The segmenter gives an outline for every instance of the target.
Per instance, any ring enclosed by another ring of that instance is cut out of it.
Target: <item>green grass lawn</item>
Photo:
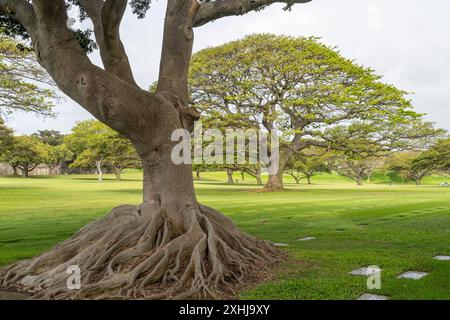
[[[200,202],[217,209],[229,216],[245,231],[261,238],[289,244],[285,249],[293,258],[278,269],[275,280],[260,285],[249,291],[241,292],[240,297],[246,299],[354,299],[366,292],[389,296],[393,299],[450,299],[450,261],[438,261],[431,259],[438,254],[450,255],[450,188],[439,187],[438,183],[450,179],[443,177],[429,177],[422,186],[406,185],[388,185],[382,175],[375,176],[371,184],[359,187],[349,180],[336,176],[325,175],[316,178],[313,185],[296,185],[286,177],[288,190],[280,193],[254,192],[257,187],[250,176],[236,185],[225,185],[225,173],[204,173],[202,181],[195,182]],[[115,181],[111,175],[102,183],[97,182],[94,176],[73,176],[22,178],[0,177],[0,265],[36,255],[45,251],[68,237],[85,224],[104,215],[115,206],[126,203],[137,204],[141,197],[141,173],[129,170],[124,176],[124,181]],[[369,291],[366,287],[366,277],[348,275],[349,270],[376,264],[383,269],[381,290]],[[430,272],[428,276],[420,280],[397,279],[397,275],[409,270]],[[301,242],[295,240],[304,236],[314,236],[317,240]]]

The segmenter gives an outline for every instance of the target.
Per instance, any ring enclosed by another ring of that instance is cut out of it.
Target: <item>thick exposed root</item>
[[[50,251],[33,259],[22,261],[0,269],[0,287],[31,293],[33,298],[42,299],[178,299],[191,298],[195,299],[216,298],[233,295],[233,289],[246,282],[248,275],[272,266],[282,259],[284,255],[275,247],[268,242],[259,240],[239,231],[229,219],[210,208],[200,205],[194,208],[188,207],[183,210],[184,224],[181,232],[170,224],[167,213],[163,209],[141,210],[134,206],[122,206],[115,209],[107,216],[86,226],[69,239],[63,242]],[[79,266],[81,273],[81,288],[73,290],[67,289],[68,269],[72,265]]]

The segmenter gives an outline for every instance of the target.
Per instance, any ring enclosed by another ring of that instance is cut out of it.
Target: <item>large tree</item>
[[[283,256],[271,243],[259,240],[238,230],[230,220],[216,211],[198,203],[195,195],[191,165],[172,163],[171,150],[176,143],[170,140],[174,129],[191,128],[200,113],[189,107],[188,72],[194,38],[194,28],[225,16],[240,15],[263,8],[275,2],[284,2],[289,7],[309,0],[230,0],[226,1],[168,0],[166,12],[159,78],[155,93],[137,87],[118,29],[127,5],[127,0],[71,0],[82,8],[82,17],[91,19],[104,68],[93,65],[86,53],[87,33],[74,32],[67,27],[67,4],[62,0],[0,0],[0,22],[11,30],[29,37],[39,62],[48,72],[60,89],[98,119],[131,140],[142,159],[144,174],[143,203],[139,206],[120,206],[102,219],[91,224],[52,250],[36,258],[19,262],[0,270],[0,283],[5,287],[13,287],[34,293],[35,297],[59,298],[116,297],[178,298],[195,297],[217,297],[230,293],[235,284],[246,281],[248,275],[274,264]],[[72,292],[66,288],[67,267],[76,263],[82,271],[82,289]],[[150,4],[150,0],[132,0],[133,12],[143,17]]]
[[[311,146],[327,148],[340,146],[324,138],[324,132],[330,127],[362,119],[366,122],[382,122],[386,127],[400,122],[407,123],[421,117],[414,112],[405,92],[382,82],[380,77],[371,70],[343,57],[336,49],[319,43],[315,38],[292,37],[267,34],[252,35],[217,47],[205,49],[195,54],[192,61],[190,82],[193,104],[205,114],[229,114],[252,123],[269,134],[276,133],[282,137],[283,142],[281,150],[278,174],[270,175],[266,187],[272,190],[283,189],[283,171],[291,156]]]

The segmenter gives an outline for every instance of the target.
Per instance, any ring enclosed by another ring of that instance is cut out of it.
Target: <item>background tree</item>
[[[362,185],[364,179],[368,179],[374,170],[383,166],[384,158],[393,152],[399,152],[403,150],[415,150],[426,147],[446,132],[442,130],[434,128],[432,123],[427,122],[423,122],[419,119],[411,120],[407,118],[393,116],[391,120],[387,122],[383,119],[370,121],[358,121],[346,126],[337,126],[327,130],[325,134],[326,138],[338,145],[343,146],[343,149],[335,152],[331,162],[333,170],[356,181],[358,185]]]
[[[407,181],[413,181],[416,185],[420,185],[425,177],[432,175],[437,168],[434,162],[431,157],[430,158],[426,152],[405,152],[401,153],[398,153],[390,157],[387,161],[387,167],[390,172],[392,177],[396,176],[401,178],[402,182]]]
[[[205,49],[195,54],[192,60],[190,79],[193,105],[205,115],[230,115],[265,131],[279,134],[284,142],[282,146],[278,174],[269,177],[266,187],[272,190],[283,189],[282,174],[288,161],[293,154],[312,146],[327,148],[339,147],[331,140],[327,140],[324,134],[328,128],[362,119],[368,124],[372,122],[383,123],[387,127],[402,122],[404,126],[421,118],[421,115],[414,112],[405,92],[381,82],[381,77],[375,74],[371,69],[363,67],[344,57],[334,48],[320,44],[316,38],[298,38],[265,34],[251,36],[216,47]],[[382,128],[379,124],[373,128]]]
[[[201,180],[201,173],[207,171],[207,165],[203,164],[193,164],[192,166],[193,170],[196,174],[196,178],[199,180]]]
[[[426,151],[424,153],[422,156],[424,161],[428,162],[432,166],[433,166],[436,171],[441,171],[445,173],[450,173],[450,138],[449,138],[439,140]]]
[[[331,164],[331,168],[335,171],[340,175],[351,179],[355,181],[359,186],[363,185],[364,180],[369,178],[372,174],[374,170],[382,167],[382,161],[379,157],[367,156],[362,156],[354,152],[340,152],[336,154]]]
[[[109,146],[107,155],[104,161],[105,165],[111,169],[115,175],[117,180],[121,180],[121,176],[123,169],[128,168],[141,168],[141,161],[135,149],[128,139],[126,139],[122,136],[116,132],[112,132],[110,136],[107,141]]]
[[[10,164],[14,168],[20,169],[23,177],[29,177],[30,172],[32,172],[37,166],[43,162],[43,156],[42,152],[43,148],[41,141],[35,137],[23,135],[24,136],[20,136],[14,137],[14,142],[11,148],[8,149],[4,155],[4,160]]]
[[[70,164],[70,167],[77,168],[87,169],[91,169],[95,168],[95,171],[97,175],[99,183],[103,181],[104,172],[103,170],[104,160],[102,152],[105,151],[101,147],[101,145],[90,145],[90,147],[79,154],[75,160]]]
[[[331,156],[328,154],[320,154],[321,150],[311,150],[306,154],[296,154],[291,157],[288,162],[285,168],[285,172],[289,175],[293,177],[297,184],[303,179],[306,179],[308,184],[312,184],[311,178],[322,173],[326,173],[330,174],[332,173],[328,162]]]
[[[216,297],[230,293],[235,284],[248,280],[247,275],[271,266],[283,257],[277,248],[267,242],[258,240],[238,230],[230,220],[214,210],[198,203],[195,195],[191,165],[178,165],[171,161],[171,150],[177,144],[170,139],[174,129],[190,129],[200,114],[189,106],[188,73],[194,37],[194,28],[226,16],[240,15],[264,8],[278,0],[238,0],[220,1],[168,0],[166,12],[158,84],[154,93],[137,87],[120,35],[119,29],[127,4],[127,0],[79,0],[70,2],[82,8],[81,18],[91,20],[103,67],[94,66],[85,52],[91,49],[88,32],[81,33],[67,27],[67,6],[64,0],[0,0],[0,25],[8,27],[9,32],[30,38],[39,62],[49,73],[60,89],[99,120],[131,140],[141,158],[144,172],[143,204],[139,206],[124,206],[117,208],[109,215],[85,228],[73,237],[42,256],[0,269],[0,283],[5,287],[14,287],[34,293],[34,297],[61,298],[118,297],[177,298],[197,297]],[[84,276],[81,290],[67,292],[66,283],[66,270],[76,260]],[[132,0],[130,4],[135,14],[142,18],[150,6],[150,0]],[[286,0],[286,9],[308,0]]]
[[[2,28],[0,25],[0,116],[4,116],[10,114],[14,111],[22,111],[31,112],[45,116],[53,116],[52,108],[57,97],[54,83],[43,68],[39,66],[33,52],[23,44],[12,38],[2,33]]]
[[[117,179],[120,180],[122,170],[127,167],[136,167],[140,166],[140,160],[132,144],[120,134],[101,123],[95,120],[87,120],[78,123],[72,130],[72,133],[65,138],[66,142],[76,155],[74,162],[69,166],[90,169],[95,167],[99,181],[103,181],[104,167],[110,168],[115,174]]]
[[[41,147],[42,163],[48,165],[50,174],[61,174],[61,168],[64,164],[72,159],[73,155],[69,149],[66,144],[52,145],[42,143]]]
[[[64,135],[59,132],[60,131],[52,130],[40,130],[36,133],[32,135],[40,139],[43,143],[48,145],[51,146],[57,146],[63,144],[64,140]]]

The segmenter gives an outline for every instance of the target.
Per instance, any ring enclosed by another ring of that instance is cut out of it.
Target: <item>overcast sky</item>
[[[414,93],[411,97],[418,112],[428,113],[426,119],[436,122],[438,126],[450,130],[450,0],[314,0],[310,3],[297,5],[289,12],[281,11],[282,5],[275,4],[261,12],[252,13],[245,16],[224,18],[196,29],[194,51],[244,37],[249,34],[267,32],[297,36],[318,36],[328,45],[337,46],[343,55],[375,70],[379,74],[384,76],[384,82],[391,83],[400,88]],[[145,88],[157,79],[159,58],[161,47],[163,19],[166,1],[155,1],[145,20],[139,20],[128,11],[122,24],[121,33],[138,84]],[[54,119],[41,119],[29,114],[16,114],[7,121],[18,133],[28,134],[43,129],[54,129],[67,133],[76,122],[91,116],[68,98],[57,106],[58,117]],[[98,52],[90,56],[94,62],[99,64]]]

